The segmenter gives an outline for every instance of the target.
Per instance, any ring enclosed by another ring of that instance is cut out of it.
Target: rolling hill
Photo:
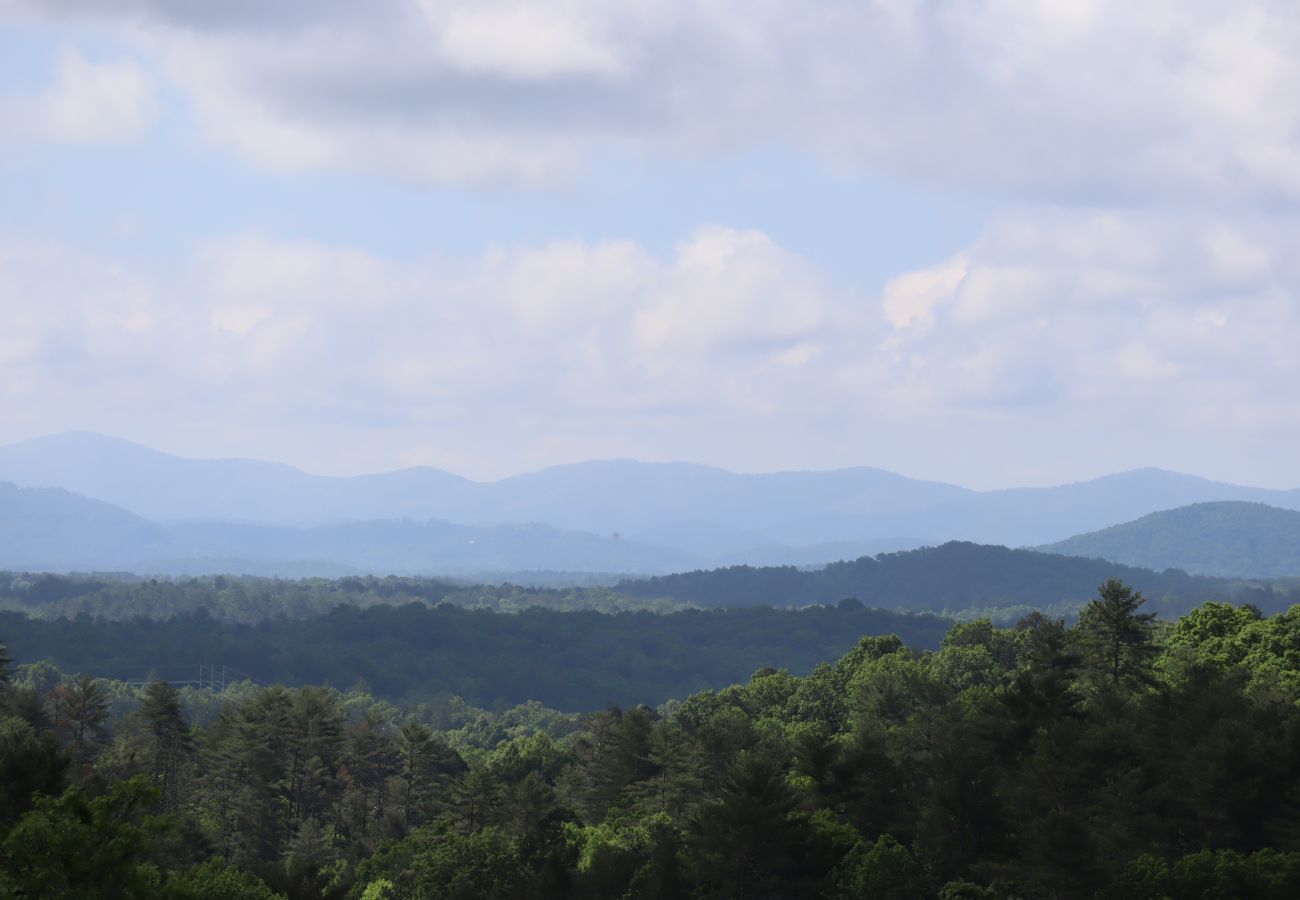
[[[1046,552],[1101,559],[1158,570],[1174,568],[1197,574],[1231,577],[1269,577],[1300,576],[1300,512],[1249,502],[1221,501],[1194,504],[1147,515],[1139,519],[1036,548]]]
[[[1177,571],[1159,572],[1099,560],[951,541],[943,545],[840,562],[812,571],[790,567],[733,567],[622,581],[615,590],[639,598],[666,598],[711,607],[824,604],[851,597],[871,607],[950,612],[985,608],[1073,606],[1095,597],[1099,583],[1115,577],[1142,591],[1161,611],[1182,611],[1208,599],[1228,599],[1236,588],[1231,582]]]

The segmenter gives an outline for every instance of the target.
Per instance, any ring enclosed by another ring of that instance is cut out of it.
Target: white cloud
[[[1271,218],[1228,225],[1217,216],[1027,209],[1006,213],[957,258],[894,279],[879,298],[854,294],[759,231],[704,226],[663,256],[630,241],[557,241],[491,248],[476,256],[395,261],[346,248],[242,234],[198,244],[173,274],[136,269],[66,246],[7,239],[0,260],[0,383],[10,437],[70,427],[97,428],[175,447],[189,435],[194,450],[280,456],[330,472],[427,462],[483,476],[602,455],[700,459],[742,468],[872,463],[988,483],[1002,467],[1058,478],[1153,462],[1210,472],[1251,460],[1256,478],[1285,480],[1285,463],[1263,449],[1300,441],[1300,415],[1291,393],[1300,375],[1294,336],[1300,333],[1300,227]]]
[[[950,262],[895,279],[885,295],[908,313],[890,315],[895,331],[889,341],[896,363],[894,389],[904,399],[924,404],[924,415],[961,415],[964,405],[987,410],[1009,420],[1025,415],[1024,404],[1046,417],[1099,415],[1103,409],[1119,422],[1178,433],[1211,419],[1238,419],[1246,409],[1265,410],[1290,429],[1300,429],[1300,408],[1279,409],[1273,399],[1300,369],[1292,348],[1300,328],[1300,285],[1293,266],[1273,263],[1300,253],[1295,222],[1270,219],[1231,228],[1214,217],[1142,212],[1120,213],[1034,209],[1005,214],[959,262]],[[916,303],[926,311],[928,328],[914,328]]]
[[[141,136],[153,122],[158,110],[152,80],[137,64],[129,60],[116,62],[95,62],[88,60],[74,47],[63,47],[58,56],[53,81],[46,89],[37,92],[0,94],[0,132],[17,139],[69,143],[102,143],[132,140]]]
[[[423,0],[420,4],[435,35],[438,55],[455,69],[524,80],[579,75],[609,76],[621,74],[624,70],[619,54],[588,10],[568,3],[567,16],[535,3],[439,2],[435,0]]]
[[[905,273],[889,281],[884,288],[883,306],[886,317],[896,328],[916,328],[927,329],[933,326],[936,305],[953,296],[967,275],[969,262],[965,255],[959,255],[945,263],[922,270]]]
[[[141,0],[112,7],[70,0],[59,4],[12,2],[31,16],[72,15],[118,28],[156,56],[193,103],[208,137],[258,163],[282,169],[341,167],[429,181],[543,182],[567,176],[590,154],[610,147],[655,152],[723,152],[773,142],[795,145],[848,168],[1058,200],[1159,194],[1221,199],[1300,194],[1300,23],[1291,0],[1155,0],[1137,5],[1119,0],[992,0],[955,4],[915,0],[822,3],[559,0],[382,0],[372,3],[169,3]]]
[[[366,433],[375,421],[384,421],[392,448],[427,444],[422,432],[438,423],[471,432],[448,444],[480,454],[475,469],[499,470],[519,465],[521,447],[501,442],[506,423],[543,422],[537,438],[572,451],[576,422],[663,415],[680,419],[729,407],[759,409],[789,405],[796,390],[807,389],[823,349],[843,338],[834,329],[863,315],[808,265],[759,233],[716,227],[703,228],[664,258],[628,241],[565,241],[491,249],[477,257],[395,262],[348,249],[244,234],[195,246],[177,275],[127,271],[75,248],[11,240],[0,264],[0,313],[11,323],[0,351],[0,379],[12,386],[8,406],[20,418],[42,419],[42,410],[112,431],[108,422],[154,422],[175,400],[211,426],[210,438],[220,443],[232,428],[272,433],[281,428],[310,432],[325,422]]]

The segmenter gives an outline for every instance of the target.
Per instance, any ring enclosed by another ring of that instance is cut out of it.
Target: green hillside
[[[1230,577],[1279,577],[1300,575],[1300,512],[1272,507],[1261,503],[1226,501],[1200,503],[1147,515],[1139,519],[1037,548],[1045,552],[1105,560],[1160,571],[1174,567],[1194,574]]]
[[[708,607],[739,607],[766,604],[775,606],[833,602],[851,596],[870,606],[951,612],[1008,608],[1051,608],[1063,611],[1087,601],[1101,581],[1118,576],[1142,591],[1163,614],[1179,614],[1207,599],[1236,598],[1244,586],[1220,579],[1120,565],[1107,561],[963,542],[950,542],[944,545],[839,562],[814,571],[788,567],[734,567],[625,581],[615,586],[617,592],[639,598],[661,597]],[[1284,608],[1291,598],[1279,595],[1249,598],[1263,608]]]

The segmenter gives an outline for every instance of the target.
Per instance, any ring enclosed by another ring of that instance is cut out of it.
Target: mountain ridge
[[[646,463],[624,459],[570,463],[481,483],[427,465],[356,476],[318,476],[286,464],[236,458],[201,460],[172,455],[121,439],[84,431],[52,435],[0,447],[0,478],[26,487],[55,486],[115,505],[157,523],[219,522],[304,527],[391,520],[438,521],[476,528],[530,524],[656,545],[686,563],[775,562],[785,557],[808,564],[829,561],[817,547],[899,549],[956,540],[1013,546],[1039,546],[1137,518],[1150,512],[1208,500],[1249,500],[1300,510],[1300,490],[1281,491],[1230,484],[1150,467],[1062,485],[977,491],[957,485],[912,478],[870,466],[744,474],[690,462]]]
[[[1273,577],[1300,576],[1300,512],[1247,501],[1208,501],[1151,513],[1138,519],[1035,548],[1041,551],[1099,558],[1153,569],[1176,568],[1192,573],[1225,577]]]

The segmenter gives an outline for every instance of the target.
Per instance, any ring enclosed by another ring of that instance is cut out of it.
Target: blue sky
[[[0,352],[0,442],[66,429],[95,429],[185,454],[268,457],[335,474],[427,463],[482,478],[599,456],[695,460],[744,471],[870,465],[979,487],[1066,481],[1148,464],[1276,487],[1300,484],[1289,447],[1300,437],[1300,265],[1300,21],[1290,4],[1059,2],[757,4],[443,2],[233,4],[0,0]]]

